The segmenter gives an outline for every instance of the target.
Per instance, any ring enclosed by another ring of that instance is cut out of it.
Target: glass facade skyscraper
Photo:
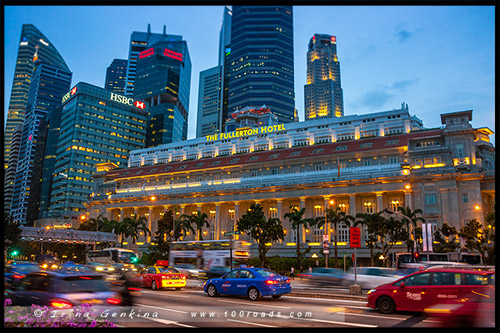
[[[88,201],[92,193],[92,175],[96,170],[95,165],[99,163],[113,163],[119,167],[126,166],[130,150],[144,148],[147,114],[147,107],[145,102],[111,92],[96,86],[80,82],[62,97],[62,111],[55,166],[54,171],[55,176],[52,186],[48,218],[77,219],[81,213],[87,211],[83,204]]]
[[[34,66],[34,61],[39,60],[46,61],[67,71],[70,71],[64,60],[55,47],[46,36],[41,33],[33,24],[24,24],[22,27],[11,93],[4,136],[4,163],[6,178],[10,174],[12,179],[16,169],[16,164],[9,164],[9,159],[12,147],[12,137],[16,126],[23,126],[31,80]],[[13,184],[5,182],[5,188],[11,187]],[[10,162],[15,162],[18,160],[15,156]]]
[[[292,6],[232,6],[232,13],[229,91],[228,109],[229,113],[249,106],[266,105],[278,118],[280,122],[286,123],[294,121],[295,98],[294,89],[293,11]]]
[[[71,84],[72,73],[59,67],[43,61],[37,61],[31,79],[31,83],[28,95],[27,105],[20,146],[19,157],[16,170],[11,211],[12,219],[22,224],[31,224],[34,220],[27,220],[28,203],[30,196],[38,195],[38,187],[40,180],[43,154],[44,146],[46,141],[44,137],[39,137],[40,122],[51,110],[60,106],[62,97],[68,90]],[[38,200],[32,200],[33,205],[38,205]],[[31,209],[37,211],[36,207]]]
[[[340,66],[337,55],[336,36],[321,34],[315,34],[309,41],[307,56],[307,84],[304,86],[305,120],[327,117],[341,117],[344,115],[343,106],[343,92],[341,87]]]
[[[187,122],[188,118],[191,76],[191,62],[186,41],[182,40],[182,37],[166,35],[163,39],[152,45],[138,55],[137,68],[134,91],[134,98],[145,101],[149,107],[146,137],[146,147],[151,147],[173,142],[185,140],[187,136]]]
[[[221,125],[220,121],[222,109],[221,108],[222,72],[222,66],[217,66],[200,72],[198,95],[198,104],[196,137],[211,135],[221,132]]]
[[[125,59],[113,59],[113,60],[109,67],[107,68],[104,88],[110,91],[120,94],[124,94],[126,77],[127,71],[127,65],[128,61]]]

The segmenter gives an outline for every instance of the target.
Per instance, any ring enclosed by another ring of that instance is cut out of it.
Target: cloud
[[[353,108],[364,108],[375,109],[384,107],[385,104],[395,97],[398,96],[408,88],[418,82],[418,78],[414,79],[396,81],[389,85],[381,85],[371,90],[366,92],[354,103]]]
[[[397,39],[398,43],[402,43],[413,35],[414,34],[404,29],[398,29],[395,34]]]
[[[411,80],[405,80],[395,81],[391,86],[391,88],[400,92],[402,92],[406,90],[409,87],[417,83],[418,81],[418,79],[415,79]]]

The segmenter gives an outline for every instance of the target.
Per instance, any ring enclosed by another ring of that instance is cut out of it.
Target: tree
[[[250,235],[258,244],[258,248],[259,258],[261,262],[261,267],[265,267],[266,254],[272,245],[267,245],[284,239],[284,231],[280,220],[276,218],[272,218],[266,219],[261,205],[253,203],[250,208],[237,222],[237,229]]]
[[[398,211],[400,211],[402,215],[403,215],[407,217],[411,220],[412,227],[416,229],[418,221],[425,223],[425,219],[422,217],[416,215],[422,215],[422,210],[420,209],[416,209],[412,211],[410,207],[408,206],[406,207],[398,207]],[[411,231],[410,222],[407,218],[402,218],[402,222],[403,221],[407,231],[408,235],[407,239],[403,241],[405,241],[407,246],[407,250],[410,252],[413,245],[412,236]]]
[[[194,214],[188,215],[184,214],[180,217],[183,219],[187,219],[189,221],[189,225],[195,225],[197,230],[198,238],[197,240],[203,240],[202,234],[202,230],[203,226],[210,227],[207,214],[198,211]]]
[[[380,223],[384,221],[385,219],[380,212],[376,213],[360,213],[356,214],[356,221],[354,225],[360,224],[366,228],[367,237],[366,238],[366,244],[370,251],[370,258],[371,266],[374,266],[374,260],[373,251],[376,246],[378,239],[377,232]]]
[[[454,226],[450,226],[446,223],[443,223],[441,227],[434,232],[434,239],[435,243],[433,247],[434,252],[439,253],[455,252],[459,246],[455,239],[458,234],[457,230]]]
[[[490,228],[487,227],[483,230],[481,223],[475,219],[471,219],[460,229],[459,236],[466,240],[465,247],[468,249],[473,251],[475,250],[479,252],[483,258],[483,262],[485,262],[485,254],[488,252],[489,244],[488,242],[491,241],[491,233]]]
[[[342,223],[349,227],[351,226],[351,223],[355,221],[355,217],[354,217],[343,212],[338,206],[335,210],[327,209],[327,220],[333,225],[334,229],[334,241],[335,239],[334,248],[334,258],[335,266],[338,267],[338,226]],[[323,222],[324,225],[324,219]]]
[[[306,227],[310,225],[314,225],[316,222],[313,218],[308,218],[304,219],[303,217],[305,213],[305,208],[299,209],[292,205],[290,208],[290,212],[285,214],[284,217],[289,219],[293,230],[296,230],[296,244],[297,264],[300,269],[301,265],[301,259],[302,255],[300,248],[300,230],[302,227]]]
[[[147,219],[143,216],[138,217],[135,213],[133,217],[134,218],[128,217],[123,220],[123,226],[122,233],[127,235],[132,238],[132,243],[135,244],[136,240],[139,236],[139,232],[142,231],[147,235],[151,235],[151,233],[147,226]]]
[[[375,235],[379,237],[379,241],[376,245],[376,247],[382,249],[382,256],[386,259],[390,250],[395,244],[397,242],[407,240],[409,232],[404,229],[405,222],[400,220],[393,217],[386,219],[382,217],[382,219],[376,219],[375,226]],[[385,262],[387,263],[389,262],[384,260]]]
[[[4,251],[8,251],[10,247],[11,247],[18,243],[21,237],[21,235],[20,237],[22,231],[20,227],[19,223],[12,221],[11,216],[7,213],[4,212]]]

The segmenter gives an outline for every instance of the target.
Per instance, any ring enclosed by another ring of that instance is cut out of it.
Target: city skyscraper
[[[32,73],[33,73],[34,61],[39,60],[46,61],[67,71],[70,71],[64,60],[50,40],[32,24],[23,24],[21,34],[15,69],[10,99],[4,136],[4,167],[15,169],[17,165],[9,165],[8,163],[11,150],[12,138],[13,132],[17,125],[23,126]],[[15,157],[12,161],[16,161]]]
[[[92,176],[96,171],[95,165],[99,163],[114,163],[117,167],[126,166],[130,150],[144,148],[147,114],[147,107],[144,102],[108,91],[102,88],[82,82],[80,82],[62,97],[62,111],[55,166],[48,218],[78,219],[81,213],[87,211],[83,204],[88,201],[92,193]]]
[[[123,94],[125,89],[125,84],[127,72],[127,66],[128,60],[124,59],[113,59],[113,60],[109,67],[107,68],[104,88],[108,90],[119,94]]]
[[[219,133],[224,132],[224,125],[228,115],[228,110],[229,58],[231,51],[231,24],[232,14],[230,6],[224,6],[223,18],[219,35],[219,44],[218,65],[209,69],[200,72],[198,96],[198,103],[197,126],[196,137]]]
[[[28,95],[27,105],[21,140],[14,184],[11,212],[12,219],[22,224],[32,223],[34,219],[27,220],[28,204],[30,196],[38,196],[38,186],[40,182],[44,147],[46,141],[44,136],[39,137],[39,130],[40,122],[51,110],[60,106],[62,97],[68,90],[71,84],[72,73],[59,67],[43,61],[37,61],[31,79],[31,83]],[[38,206],[38,200],[34,199],[31,201],[33,205]],[[31,207],[30,210],[38,212],[37,207]],[[30,215],[32,217],[38,218],[38,213]]]
[[[293,11],[293,10],[292,6],[232,6],[230,67],[228,113],[250,106],[265,105],[277,116],[279,121],[285,123],[294,121],[295,96],[294,89]]]
[[[15,179],[16,175],[16,168],[17,162],[19,155],[19,151],[21,139],[23,128],[23,124],[17,124],[13,132],[11,142],[11,149],[9,158],[8,165],[13,166],[6,169],[5,172],[4,197],[4,212],[10,212],[11,207],[14,184]]]
[[[153,44],[138,55],[137,67],[134,91],[134,98],[145,101],[149,108],[146,137],[146,147],[151,147],[173,142],[185,140],[187,136],[187,132],[191,76],[191,62],[186,41],[182,40],[182,36],[170,35],[165,35],[161,40]]]
[[[343,104],[343,92],[341,87],[340,64],[338,60],[337,53],[336,36],[324,34],[315,34],[309,41],[307,56],[307,83],[304,87],[304,100],[305,120],[328,117],[341,117],[344,115]]]
[[[220,124],[222,102],[221,95],[222,85],[222,66],[216,66],[214,67],[200,72],[199,82],[198,97],[197,124],[196,137],[211,135],[221,132],[221,122]]]
[[[130,41],[128,58],[126,79],[125,86],[125,91],[124,95],[128,96],[132,96],[134,93],[134,85],[136,77],[136,66],[139,54],[141,52],[147,49],[151,45],[157,42],[166,35],[166,26],[163,26],[163,34],[155,33],[151,33],[151,28],[149,23],[147,32],[138,32],[136,31],[132,32]]]

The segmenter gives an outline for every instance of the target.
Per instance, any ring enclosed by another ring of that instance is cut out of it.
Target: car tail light
[[[108,298],[107,301],[108,305],[109,304],[117,305],[121,303],[121,300],[116,298]]]
[[[135,288],[129,287],[128,290],[133,291],[141,291],[141,289],[139,288]]]
[[[278,281],[274,280],[266,280],[265,283],[269,285],[278,284]]]
[[[288,277],[285,281],[285,283],[289,283],[290,281],[290,279]]]
[[[163,279],[167,279],[167,276],[162,275],[161,278]]]
[[[50,305],[55,308],[62,309],[69,309],[73,307],[73,304],[65,300],[56,299],[52,299],[54,300],[51,300]]]
[[[21,279],[24,278],[24,275],[20,275],[17,274],[13,275],[13,278],[17,279]]]
[[[186,276],[184,275],[181,276],[182,279],[186,279]]]

